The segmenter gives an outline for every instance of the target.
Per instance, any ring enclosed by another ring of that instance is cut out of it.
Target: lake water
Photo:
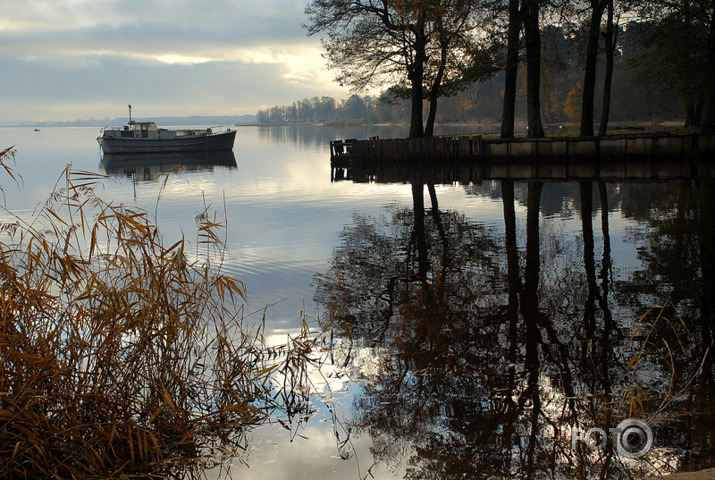
[[[299,329],[301,316],[336,319],[333,363],[313,372],[313,417],[289,430],[270,424],[251,433],[247,470],[236,461],[233,478],[446,478],[601,478],[619,478],[715,467],[712,365],[705,352],[712,345],[715,292],[715,185],[703,179],[648,182],[489,182],[469,184],[432,179],[428,173],[401,183],[331,181],[329,141],[337,138],[401,137],[405,128],[335,129],[317,127],[240,127],[232,156],[215,158],[213,166],[198,160],[164,183],[156,176],[171,163],[144,161],[102,162],[94,128],[0,128],[0,147],[16,145],[16,170],[23,178],[20,189],[3,179],[6,209],[27,216],[45,200],[65,167],[109,174],[102,196],[155,213],[168,245],[195,231],[195,217],[209,205],[228,220],[226,270],[246,284],[249,298],[243,312],[265,312],[268,338],[278,343]],[[579,438],[598,440],[599,428],[612,440],[603,451],[590,447]],[[618,426],[643,434],[620,439]],[[620,423],[638,418],[651,421],[647,431],[637,423]]]

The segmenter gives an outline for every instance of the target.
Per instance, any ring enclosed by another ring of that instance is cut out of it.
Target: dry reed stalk
[[[144,211],[104,202],[95,191],[103,176],[73,170],[68,166],[45,205],[29,220],[5,212],[11,219],[0,227],[0,478],[75,478],[200,477],[205,470],[235,457],[242,459],[248,430],[281,412],[293,413],[307,405],[299,387],[311,358],[312,344],[306,327],[285,349],[293,353],[281,364],[271,359],[260,332],[243,327],[240,304],[246,297],[243,283],[220,272],[220,260],[224,245],[220,233],[226,225],[205,213],[198,217],[197,242],[207,254],[191,258],[184,238],[166,247],[160,233]],[[13,154],[11,149],[0,152],[0,165],[15,178],[1,158]],[[286,383],[283,390],[275,390],[277,378]]]

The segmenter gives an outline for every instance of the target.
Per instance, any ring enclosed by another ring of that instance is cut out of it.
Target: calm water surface
[[[170,177],[157,208],[162,182],[156,176],[172,162],[102,161],[93,128],[0,129],[0,146],[17,146],[16,170],[24,177],[20,190],[3,180],[8,210],[25,216],[43,202],[68,162],[74,169],[107,173],[112,178],[102,184],[105,198],[155,212],[168,244],[195,233],[195,217],[208,205],[228,218],[228,254],[224,267],[248,286],[246,313],[265,310],[267,333],[277,344],[298,329],[301,310],[313,318],[327,318],[329,310],[344,327],[337,328],[333,364],[314,371],[314,417],[290,430],[268,425],[252,433],[248,470],[237,463],[233,477],[277,479],[302,478],[515,478],[620,478],[711,467],[715,464],[713,440],[712,364],[706,359],[704,373],[695,375],[712,340],[715,282],[715,190],[706,181],[618,182],[486,182],[476,185],[412,175],[412,183],[331,181],[328,141],[338,138],[398,137],[406,134],[398,129],[334,130],[321,127],[241,127],[232,156],[187,165],[181,173]],[[630,417],[652,420],[653,445],[646,455],[633,460],[617,453],[618,440],[599,451],[573,440],[572,428],[609,430]],[[645,320],[656,327],[638,328],[640,318]]]

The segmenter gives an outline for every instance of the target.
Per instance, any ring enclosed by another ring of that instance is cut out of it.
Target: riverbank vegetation
[[[244,323],[242,305],[246,286],[222,271],[224,221],[207,207],[196,219],[196,239],[192,242],[184,238],[167,242],[147,212],[102,200],[99,194],[103,177],[67,167],[47,201],[28,219],[2,209],[0,233],[0,478],[202,478],[206,469],[245,459],[246,437],[253,427],[272,420],[287,421],[307,408],[301,386],[313,349],[305,326],[295,340],[281,346],[267,346],[260,328],[250,328]],[[17,178],[10,165],[12,149],[2,151],[4,172]]]
[[[715,86],[705,80],[715,73],[715,14],[710,1],[648,0],[621,2],[613,0],[568,1],[555,4],[536,0],[501,0],[485,2],[466,2],[462,0],[387,2],[376,4],[360,0],[314,0],[306,7],[308,34],[321,36],[329,67],[335,69],[338,81],[359,93],[369,89],[382,92],[379,102],[371,97],[351,97],[340,104],[325,98],[259,111],[258,122],[307,122],[313,113],[306,107],[319,107],[316,120],[321,122],[337,118],[360,118],[379,123],[396,117],[409,119],[411,137],[432,136],[434,122],[496,120],[501,122],[501,137],[513,138],[515,119],[526,119],[530,138],[544,136],[543,122],[578,121],[580,136],[604,135],[611,119],[640,120],[686,118],[686,127],[702,125],[704,131],[713,131],[715,119]]]

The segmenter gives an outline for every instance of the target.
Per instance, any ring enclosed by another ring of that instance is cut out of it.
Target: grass
[[[208,469],[236,458],[245,460],[246,434],[260,423],[291,416],[306,408],[305,396],[299,393],[312,350],[307,327],[281,350],[289,353],[277,361],[265,343],[260,329],[246,329],[241,315],[246,286],[221,271],[224,223],[207,210],[198,216],[195,246],[181,238],[166,247],[161,233],[144,211],[106,202],[96,193],[103,176],[66,167],[48,201],[30,218],[20,218],[5,209],[0,230],[0,478],[198,478]],[[8,164],[15,151],[8,149],[0,153],[0,164],[12,179],[17,178]]]
[[[648,129],[637,127],[626,127],[606,130],[606,136],[636,135],[696,135],[702,133],[701,128],[697,127],[680,128],[669,130],[662,130]],[[556,133],[547,133],[545,138],[580,138],[578,127],[572,127]],[[474,137],[481,137],[485,140],[501,140],[500,133],[489,133],[487,134],[470,134],[465,136]],[[522,133],[514,135],[514,139],[527,139],[527,133]]]

